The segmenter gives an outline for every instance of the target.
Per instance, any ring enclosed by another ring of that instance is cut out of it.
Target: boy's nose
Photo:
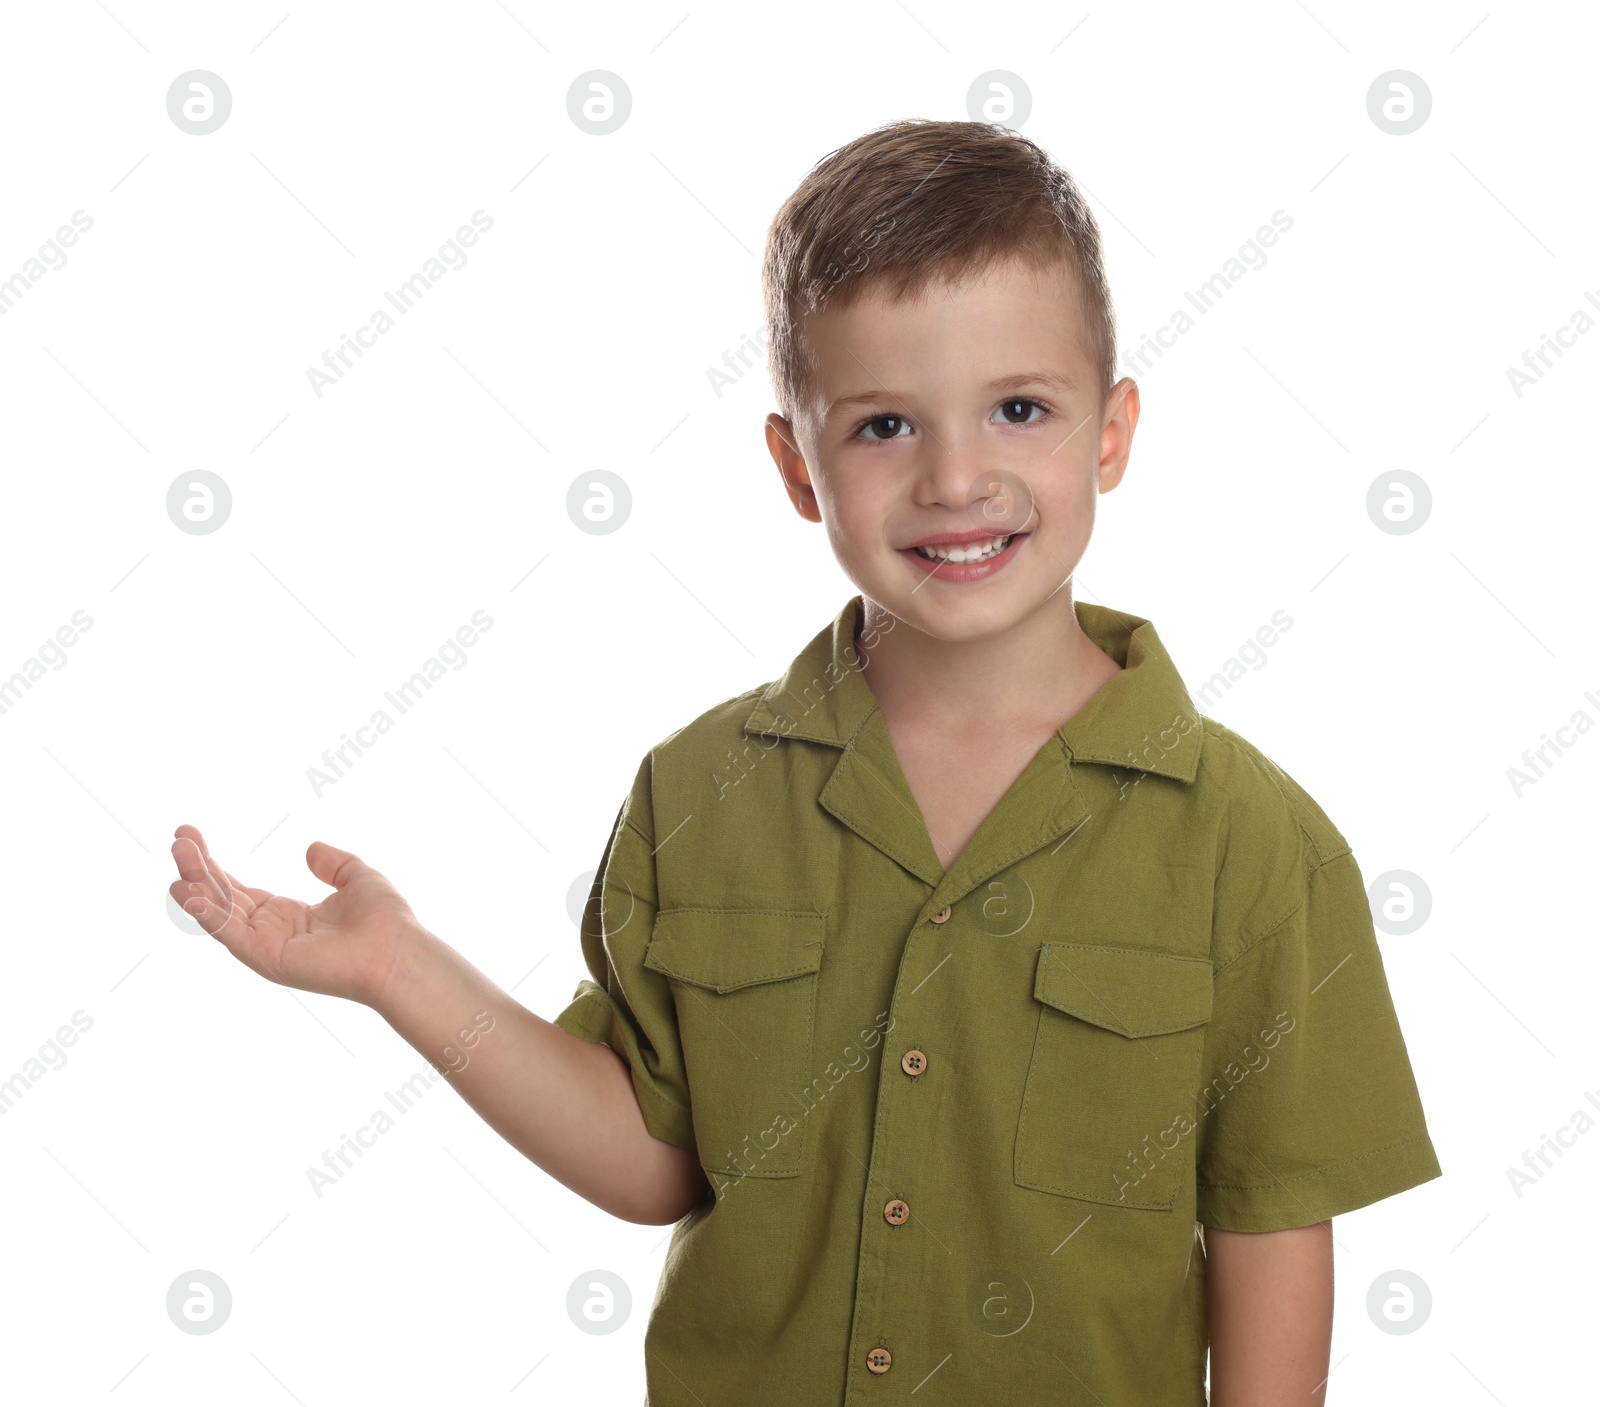
[[[953,505],[965,509],[970,500],[988,496],[991,490],[986,486],[1000,468],[978,443],[959,434],[941,430],[925,433],[917,466],[914,496],[919,503]]]

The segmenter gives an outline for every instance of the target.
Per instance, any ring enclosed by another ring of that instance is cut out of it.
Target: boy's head
[[[1013,131],[984,123],[914,121],[878,128],[822,159],[785,203],[769,229],[763,271],[769,362],[780,413],[768,418],[767,440],[797,511],[825,524],[842,566],[865,595],[937,637],[962,640],[1003,630],[1037,610],[1071,575],[1087,542],[1097,493],[1116,486],[1139,410],[1132,381],[1114,382],[1115,330],[1096,222],[1071,178],[1039,148]],[[938,564],[913,549],[928,537],[1012,537],[997,566]]]

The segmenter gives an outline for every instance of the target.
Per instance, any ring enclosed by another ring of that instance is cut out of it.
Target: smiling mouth
[[[1013,533],[996,537],[985,542],[978,542],[959,547],[917,547],[913,549],[920,557],[933,562],[948,562],[960,564],[982,562],[997,556],[1006,549],[1017,534]]]

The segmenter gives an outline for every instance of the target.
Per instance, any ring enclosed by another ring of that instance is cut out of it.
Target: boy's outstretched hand
[[[383,993],[408,936],[419,928],[410,907],[386,878],[354,855],[320,841],[310,844],[305,859],[314,876],[335,890],[314,905],[241,885],[211,857],[199,829],[181,824],[171,848],[180,878],[168,888],[175,901],[238,959],[263,977],[283,985],[371,1004]]]
[[[306,850],[308,868],[335,891],[313,905],[240,884],[212,858],[197,827],[182,825],[171,848],[180,876],[168,889],[173,898],[247,967],[278,984],[356,1001],[372,1008],[452,1083],[466,1101],[517,1150],[585,1199],[626,1220],[662,1226],[678,1220],[710,1190],[694,1150],[655,1138],[644,1121],[628,1062],[603,1042],[585,1040],[527,1009],[421,924],[387,878],[350,853],[317,841]]]

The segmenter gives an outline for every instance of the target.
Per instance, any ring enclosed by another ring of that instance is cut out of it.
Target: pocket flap
[[[1212,966],[1208,960],[1153,951],[1049,941],[1041,945],[1034,989],[1035,998],[1058,1010],[1124,1036],[1141,1037],[1185,1029],[1209,1020],[1212,1012]]]
[[[824,943],[823,914],[811,911],[741,910],[698,908],[685,908],[659,911],[643,960],[646,966],[670,976],[723,993],[749,985],[816,973],[820,966]]]

